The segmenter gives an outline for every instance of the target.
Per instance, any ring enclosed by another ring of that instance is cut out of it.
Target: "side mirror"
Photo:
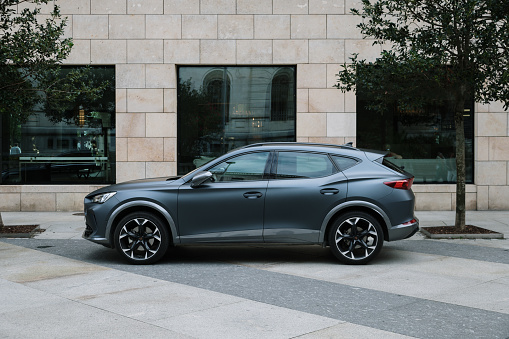
[[[191,181],[191,187],[198,187],[204,183],[209,180],[213,180],[212,176],[214,175],[212,173],[208,171],[203,171],[205,172],[201,172],[195,175]]]

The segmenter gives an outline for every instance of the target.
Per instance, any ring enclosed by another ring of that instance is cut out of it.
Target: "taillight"
[[[384,182],[384,184],[395,189],[400,189],[409,190],[413,183],[414,179],[413,177],[411,178],[401,180],[386,182]]]

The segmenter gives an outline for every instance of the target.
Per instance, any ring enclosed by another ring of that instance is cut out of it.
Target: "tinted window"
[[[261,180],[263,177],[265,168],[270,152],[260,152],[258,153],[254,153],[246,154],[229,159],[213,167],[208,170],[214,175],[214,179],[219,182],[232,181],[255,180]]]
[[[334,167],[329,158],[326,154],[307,153],[299,152],[280,152],[278,158],[276,178],[281,179],[306,178],[314,178],[326,176],[333,174],[335,171]]]
[[[343,171],[357,164],[359,162],[358,161],[354,159],[337,156],[332,156],[332,158],[340,170]]]

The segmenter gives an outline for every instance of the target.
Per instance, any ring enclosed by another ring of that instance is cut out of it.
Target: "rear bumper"
[[[388,241],[392,241],[406,239],[414,235],[419,229],[419,220],[415,217],[412,222],[409,222],[394,226],[388,229]]]

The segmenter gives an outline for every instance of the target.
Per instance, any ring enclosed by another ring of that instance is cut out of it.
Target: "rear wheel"
[[[336,219],[329,232],[329,243],[332,253],[342,262],[348,264],[365,264],[377,256],[383,245],[383,231],[378,221],[368,213],[360,212],[349,212]]]
[[[136,212],[128,215],[119,222],[115,230],[114,235],[115,247],[124,259],[133,264],[151,264],[156,262],[162,258],[168,249],[169,243],[169,234],[165,225],[159,217],[151,213],[145,212]]]

